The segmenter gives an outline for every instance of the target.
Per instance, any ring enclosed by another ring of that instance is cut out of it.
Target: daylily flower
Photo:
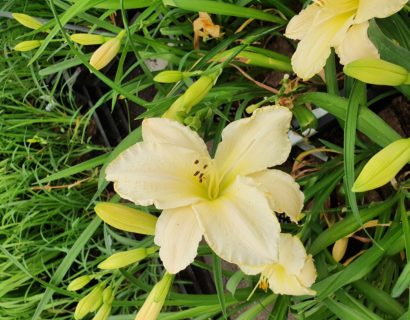
[[[203,235],[211,248],[223,259],[238,264],[258,265],[269,262],[272,256],[277,254],[277,244],[279,240],[280,226],[272,210],[286,213],[295,221],[303,205],[303,194],[291,176],[278,170],[266,169],[283,163],[289,155],[291,147],[287,134],[292,113],[286,108],[273,106],[257,109],[251,117],[232,122],[222,131],[222,141],[219,145],[214,158],[210,157],[205,143],[196,132],[171,119],[161,118],[144,119],[142,126],[143,142],[138,143],[126,150],[106,168],[106,180],[114,182],[114,187],[119,195],[139,205],[154,205],[159,209],[163,209],[156,225],[155,242],[160,248],[159,255],[169,273],[176,273],[188,266],[196,256],[198,245]]]
[[[316,0],[297,15],[291,19],[287,27],[285,35],[289,38],[301,40],[292,58],[292,65],[295,72],[300,78],[307,80],[319,72],[324,66],[331,52],[330,47],[334,47],[343,65],[361,58],[379,58],[379,52],[367,36],[368,20],[375,18],[382,18],[387,17],[399,11],[409,0]]]
[[[297,295],[315,295],[316,291],[309,289],[315,280],[317,275],[313,260],[311,255],[307,255],[304,246],[298,237],[287,234],[280,234],[279,251],[278,258],[274,255],[270,263],[257,266],[251,266],[239,265],[242,271],[249,275],[255,275],[261,273],[261,277],[259,281],[259,287],[266,291],[268,287],[276,294]]]
[[[220,26],[213,23],[211,18],[208,13],[204,12],[199,12],[199,17],[193,22],[194,36],[194,48],[198,50],[199,48],[199,38],[202,37],[205,41],[210,37],[214,38],[218,38],[222,36],[222,34],[220,31]]]

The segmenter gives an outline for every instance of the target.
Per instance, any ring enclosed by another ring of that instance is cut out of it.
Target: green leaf
[[[67,177],[72,176],[75,174],[88,170],[90,170],[104,163],[108,157],[110,155],[106,154],[102,154],[104,155],[101,155],[68,168],[56,173],[50,175],[38,181],[38,183],[47,183],[55,180],[60,179]]]
[[[213,14],[232,16],[246,18],[251,18],[271,22],[282,24],[286,22],[283,19],[272,15],[261,10],[250,8],[246,8],[239,6],[233,4],[215,1],[207,0],[163,0],[164,5],[174,6],[185,10],[198,12],[203,11]]]
[[[223,314],[224,318],[227,319],[225,298],[224,291],[223,277],[222,273],[221,260],[216,254],[213,254],[213,272],[214,280],[218,298]]]
[[[357,126],[358,130],[366,135],[377,144],[382,147],[387,145],[396,140],[402,137],[382,119],[368,108],[361,108],[359,111]],[[324,109],[342,121],[346,121],[346,113],[348,106],[348,101],[344,98],[326,93],[316,92],[308,93],[303,94],[296,99],[295,103],[312,103]]]

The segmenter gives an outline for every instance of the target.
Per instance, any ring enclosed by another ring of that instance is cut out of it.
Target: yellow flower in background
[[[390,144],[374,155],[366,164],[356,180],[352,188],[352,192],[362,192],[374,189],[382,186],[394,178],[397,174],[410,160],[410,138],[405,139],[399,139]]]
[[[343,65],[355,60],[368,57],[378,58],[379,54],[376,48],[369,39],[367,35],[368,21],[373,18],[382,18],[387,17],[399,11],[409,0],[317,0],[290,20],[285,34],[288,38],[301,40],[292,58],[292,65],[295,73],[301,78],[306,80],[320,72],[331,52],[331,46],[335,49]]]
[[[153,205],[163,210],[156,225],[155,234],[155,242],[160,248],[159,256],[168,272],[174,274],[188,266],[196,257],[198,245],[203,235],[209,245],[221,258],[237,264],[258,265],[272,261],[271,257],[277,255],[277,247],[281,227],[272,211],[287,213],[295,221],[303,205],[303,195],[291,176],[278,170],[266,169],[285,162],[292,147],[287,134],[292,114],[287,108],[276,106],[257,109],[251,117],[232,122],[222,131],[222,140],[218,147],[214,159],[210,157],[205,143],[197,133],[177,122],[166,118],[152,118],[144,120],[142,126],[143,142],[138,143],[126,150],[107,167],[106,180],[114,182],[114,188],[119,195],[139,205]]]
[[[208,13],[204,12],[199,12],[199,17],[193,22],[194,36],[194,48],[198,50],[199,48],[199,38],[201,37],[206,41],[209,37],[218,38],[222,36],[221,32],[220,31],[220,26],[213,23],[211,18]]]
[[[287,234],[280,234],[279,248],[279,252],[278,256],[272,256],[271,262],[257,266],[238,265],[245,274],[251,275],[262,274],[259,283],[259,287],[265,290],[269,287],[275,294],[298,295],[315,295],[316,291],[309,289],[316,280],[317,275],[313,260],[311,255],[307,255],[304,246],[298,237]]]
[[[125,35],[125,30],[122,30],[116,37],[109,40],[100,46],[93,54],[90,59],[90,63],[95,69],[99,70],[103,68],[109,64],[115,57],[118,53],[121,47],[121,43],[122,39]]]
[[[143,305],[138,312],[136,316],[135,320],[156,320],[161,310],[167,296],[173,280],[173,276],[167,272],[163,277],[153,288],[145,301]]]

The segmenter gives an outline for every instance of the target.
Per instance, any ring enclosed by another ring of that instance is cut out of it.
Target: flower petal
[[[384,18],[394,14],[402,9],[409,0],[360,0],[359,5],[355,19],[355,23],[360,23],[364,22],[373,18]]]
[[[292,221],[297,222],[303,207],[304,198],[304,194],[300,191],[300,187],[290,175],[279,170],[269,170],[269,169],[250,175],[256,182],[261,184],[261,190],[264,190],[270,202],[272,208],[275,212],[282,213],[284,212]]]
[[[168,273],[174,274],[186,268],[189,264],[193,262],[197,252],[198,245],[202,238],[202,233],[195,214],[190,206],[180,208],[164,210],[158,219],[154,241],[160,248],[159,255]]]
[[[159,143],[163,143],[170,144],[188,149],[194,150],[195,151],[204,157],[209,157],[207,147],[203,140],[196,132],[176,121],[165,118],[148,118],[143,121],[142,126],[142,134],[144,142]]]
[[[285,32],[285,36],[291,39],[295,39],[301,40],[310,29],[317,14],[321,11],[321,7],[314,3],[307,7],[298,14],[291,19],[288,24]]]
[[[245,265],[238,265],[242,272],[248,275],[256,275],[260,273],[262,273],[265,268],[266,265],[253,266]]]
[[[340,45],[335,47],[337,53],[340,59],[340,64],[345,65],[353,61],[363,58],[379,58],[379,54],[377,49],[367,36],[367,30],[369,25],[368,21],[360,24],[354,25],[350,27]]]
[[[297,48],[292,57],[292,66],[295,73],[301,78],[305,80],[309,79],[319,72],[323,68],[330,53],[331,46],[337,45],[343,34],[351,24],[353,19],[353,13],[350,11],[335,15],[330,9],[329,11],[321,12],[321,16],[316,18],[317,22],[314,25],[299,43]]]
[[[114,187],[117,193],[122,197],[140,205],[148,205],[155,204],[156,207],[162,209],[179,207],[191,204],[196,202],[207,195],[206,190],[194,175],[200,165],[208,162],[212,159],[201,158],[200,154],[192,150],[168,144],[162,144],[142,142],[134,145],[122,153],[113,161],[108,166],[106,172],[106,180],[114,182]]]
[[[298,237],[290,234],[282,233],[280,234],[279,249],[279,264],[283,265],[286,269],[287,275],[299,275],[299,274],[305,263],[306,257],[306,252],[304,247],[302,243]]]
[[[315,295],[316,292],[306,287],[301,284],[296,276],[292,275],[292,276],[288,275],[286,271],[286,267],[279,264],[275,264],[270,267],[270,275],[268,280],[269,286],[274,293],[278,294],[295,295],[295,296],[302,295]]]
[[[292,114],[287,108],[274,106],[257,109],[250,118],[242,119],[231,123],[222,131],[222,141],[219,145],[215,157],[215,163],[219,170],[220,178],[224,180],[221,183],[223,188],[233,182],[237,175],[245,175],[266,169],[268,167],[283,163],[287,158],[291,148],[291,144],[287,134],[289,127]]]
[[[314,265],[312,256],[308,255],[306,258],[304,267],[302,269],[298,277],[298,278],[302,285],[306,287],[311,287],[315,281],[317,276],[316,269]]]
[[[204,231],[204,236],[210,247],[223,259],[236,264],[251,265],[261,265],[276,259],[277,255],[277,247],[279,239],[280,227],[275,215],[273,215],[267,199],[262,192],[257,189],[255,184],[250,178],[239,177],[218,199],[193,205],[194,210]]]

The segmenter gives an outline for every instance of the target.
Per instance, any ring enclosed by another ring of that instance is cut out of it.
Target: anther
[[[206,169],[208,166],[206,163],[203,167],[203,169]]]
[[[199,160],[196,160],[195,159],[194,164],[198,164],[199,162]]]
[[[197,176],[200,172],[201,171],[196,171],[194,174],[194,176]]]

